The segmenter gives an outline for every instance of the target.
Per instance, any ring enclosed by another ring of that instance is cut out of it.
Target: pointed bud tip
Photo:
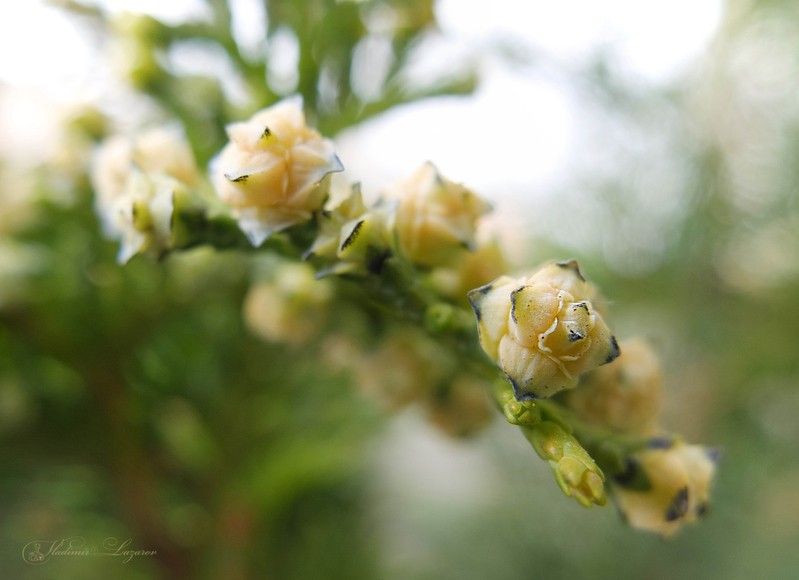
[[[578,277],[580,281],[585,282],[586,280],[582,274],[580,270],[579,265],[576,259],[572,259],[566,261],[556,262],[556,265],[564,269],[570,270]]]

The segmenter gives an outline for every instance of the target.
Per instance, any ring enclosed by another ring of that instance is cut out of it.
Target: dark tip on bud
[[[477,318],[479,323],[480,318],[480,304],[484,296],[493,289],[493,283],[489,283],[482,286],[471,290],[467,293],[467,297]]]
[[[511,307],[510,315],[514,323],[518,323],[518,319],[516,317],[516,298],[517,294],[525,288],[525,286],[521,286],[516,289],[512,291],[510,295]]]
[[[647,446],[651,449],[670,449],[674,444],[674,440],[663,437],[656,437],[650,439]]]
[[[583,302],[574,303],[572,306],[572,310],[575,311],[580,308],[583,308],[586,312],[586,314],[590,315],[590,310],[589,310],[587,302],[583,301]]]
[[[536,396],[534,393],[522,390],[522,387],[509,375],[505,373],[506,377],[511,384],[513,389],[516,400],[520,402],[539,399],[540,397]]]
[[[583,334],[576,331],[570,328],[568,338],[569,342],[575,342],[584,339],[585,337]]]
[[[433,168],[434,172],[434,182],[437,188],[438,187],[444,187],[445,183],[443,177],[440,173],[437,168],[431,164]]]
[[[354,243],[363,225],[365,220],[360,220],[353,229],[341,245],[339,250],[342,251]]]
[[[249,175],[245,174],[237,176],[234,176],[234,174],[224,174],[225,178],[234,183],[245,183],[248,181]]]
[[[266,126],[263,131],[262,135],[261,136],[262,139],[266,139],[272,136],[272,134],[271,129],[267,126]]]
[[[607,364],[619,357],[621,353],[620,348],[616,339],[614,335],[611,338],[611,348],[609,353],[608,353],[607,357],[602,364]]]
[[[378,276],[382,271],[383,265],[392,255],[391,251],[387,249],[382,249],[371,245],[367,250],[365,258],[365,264],[367,271]]]
[[[718,464],[722,453],[722,448],[706,448],[705,451],[708,457],[714,464]]]
[[[644,492],[648,491],[652,488],[652,484],[637,458],[630,456],[624,457],[621,471],[617,472],[612,475],[613,482],[617,485],[626,489],[634,491]]]
[[[626,457],[624,460],[624,470],[621,472],[613,476],[614,482],[623,487],[627,487],[636,480],[640,469],[638,461],[631,457]]]
[[[681,518],[688,512],[689,502],[689,493],[687,487],[684,487],[679,490],[670,503],[665,514],[665,519],[667,522],[671,522]]]
[[[571,259],[571,260],[559,262],[556,262],[556,265],[564,269],[571,270],[580,280],[584,282],[586,281],[581,272],[578,263],[576,259]]]
[[[709,506],[708,504],[703,502],[698,505],[697,504],[696,510],[695,512],[697,517],[703,517],[707,514],[709,510]]]

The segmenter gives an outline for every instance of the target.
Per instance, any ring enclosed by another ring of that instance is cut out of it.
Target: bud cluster
[[[610,481],[614,499],[622,515],[632,526],[669,536],[677,532],[683,524],[693,522],[705,513],[718,454],[715,450],[696,445],[689,445],[671,436],[660,435],[659,418],[661,407],[662,370],[658,359],[648,342],[641,339],[622,341],[622,354],[615,362],[586,374],[578,387],[565,395],[564,401],[581,421],[623,436],[643,436],[645,443],[643,447],[615,456],[609,469]]]
[[[608,490],[631,525],[669,535],[704,513],[715,464],[709,450],[657,435],[661,383],[659,362],[646,343],[636,340],[619,343],[608,325],[602,296],[584,277],[576,261],[552,262],[517,278],[502,274],[508,269],[497,242],[478,243],[478,222],[491,206],[466,187],[444,177],[432,163],[425,163],[409,177],[386,187],[375,202],[367,205],[357,183],[336,205],[329,201],[332,174],[343,170],[332,142],[307,125],[299,99],[287,99],[227,127],[228,142],[209,165],[213,196],[195,195],[190,213],[182,202],[198,179],[187,143],[172,133],[147,133],[136,139],[110,139],[98,153],[93,174],[97,208],[107,235],[122,241],[119,259],[123,263],[139,252],[159,255],[197,242],[277,251],[283,258],[265,261],[268,272],[251,287],[243,308],[248,329],[266,340],[301,346],[347,317],[334,309],[336,300],[354,300],[358,311],[368,312],[370,339],[381,338],[368,348],[352,346],[356,341],[321,339],[323,365],[348,371],[362,390],[389,410],[419,402],[431,422],[453,437],[472,434],[489,422],[490,395],[508,422],[519,428],[550,467],[562,491],[586,507],[606,504]],[[334,275],[356,281],[355,285],[335,281]],[[301,256],[305,264],[285,260]],[[346,333],[339,327],[329,339]]]

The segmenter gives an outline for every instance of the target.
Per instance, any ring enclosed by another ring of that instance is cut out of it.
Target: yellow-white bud
[[[387,198],[399,200],[394,223],[400,250],[414,263],[430,267],[448,264],[462,248],[472,248],[475,243],[475,226],[478,218],[490,210],[487,202],[463,186],[442,177],[432,162],[423,164],[410,178],[386,188]]]
[[[244,304],[244,319],[251,331],[265,340],[276,342],[284,342],[295,346],[302,345],[321,331],[332,292],[327,281],[315,279],[313,269],[307,264],[286,263],[277,268],[271,280],[257,283],[250,289]]]
[[[368,209],[363,202],[358,184],[352,186],[349,196],[333,209],[322,213],[319,218],[319,234],[311,247],[305,254],[305,258],[316,257],[327,261],[328,265],[320,271],[320,275],[333,274],[363,274],[369,272],[376,273],[380,271],[384,262],[391,254],[391,238],[388,224],[393,207],[386,204],[380,204]]]
[[[544,398],[576,385],[580,375],[618,357],[620,351],[616,339],[590,300],[596,295],[594,288],[581,276],[576,261],[551,263],[530,276],[517,279],[503,276],[484,286],[469,292],[468,296],[477,318],[481,347],[501,368],[511,382],[518,400]]]
[[[147,251],[156,255],[169,247],[171,224],[175,197],[198,178],[189,145],[178,132],[164,129],[152,129],[132,139],[118,136],[107,140],[98,150],[92,166],[92,183],[95,190],[95,206],[106,236],[122,241],[117,260],[124,263],[138,253]]]
[[[226,129],[230,141],[211,163],[212,180],[220,198],[232,208],[242,230],[254,245],[258,246],[273,233],[309,220],[314,212],[321,208],[329,188],[329,174],[343,169],[331,142],[306,125],[300,100],[295,98],[282,101],[257,113],[248,121],[229,124]]]
[[[452,264],[434,269],[431,273],[431,279],[438,291],[449,298],[465,303],[467,294],[472,289],[485,284],[501,275],[507,268],[507,263],[497,240],[491,240],[485,243],[478,244],[474,252],[463,252]]]
[[[662,378],[659,360],[649,344],[644,339],[634,339],[621,342],[621,355],[616,361],[586,374],[578,387],[568,393],[566,402],[586,422],[607,427],[621,432],[648,435],[654,432],[661,406],[661,390]]]
[[[383,340],[377,348],[363,357],[357,366],[356,377],[359,387],[367,394],[389,409],[397,409],[423,398],[432,391],[442,379],[450,361],[441,356],[441,349],[422,333],[409,329],[394,332]]]
[[[616,476],[613,488],[615,500],[621,512],[631,526],[669,536],[677,532],[683,524],[693,522],[704,514],[708,505],[709,491],[715,471],[717,451],[698,445],[689,445],[678,442],[667,448],[650,448],[633,455],[628,461],[628,473]],[[642,479],[646,485],[627,486],[629,481]]]
[[[430,421],[445,433],[454,437],[464,437],[472,435],[489,424],[495,414],[485,383],[472,376],[463,374],[456,377],[447,388],[434,391],[431,395],[428,410],[428,417]]]

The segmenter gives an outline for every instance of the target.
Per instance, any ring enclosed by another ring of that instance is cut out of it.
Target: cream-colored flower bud
[[[469,375],[458,375],[447,388],[433,391],[429,404],[428,413],[429,420],[446,434],[455,437],[467,437],[472,435],[489,424],[495,414],[484,382]]]
[[[397,409],[423,398],[432,391],[442,379],[451,361],[442,358],[441,349],[422,333],[409,329],[394,332],[382,341],[376,349],[362,358],[356,370],[357,383],[364,392],[388,409]]]
[[[117,258],[120,263],[128,262],[135,254],[146,252],[156,257],[170,247],[171,229],[171,220],[174,209],[175,197],[184,193],[183,185],[178,181],[163,175],[149,176],[134,168],[131,172],[124,190],[114,199],[98,200],[97,207],[101,217],[105,234],[121,242],[120,248]]]
[[[319,217],[319,232],[315,241],[304,257],[308,259],[313,257],[325,260],[328,264],[318,273],[322,275],[379,273],[385,260],[391,256],[391,238],[388,224],[393,207],[384,203],[368,208],[364,205],[359,185],[354,184],[349,196],[333,209],[321,213]]]
[[[101,204],[108,202],[120,196],[127,187],[127,181],[134,167],[148,176],[163,175],[171,177],[187,185],[191,185],[197,181],[197,172],[192,153],[184,137],[176,130],[159,127],[144,131],[133,137],[115,136],[104,141],[98,150],[93,161],[91,175],[93,186]]]
[[[271,279],[255,284],[250,290],[244,302],[244,318],[247,325],[253,333],[268,341],[287,343],[296,346],[304,344],[322,330],[331,296],[333,291],[327,281],[315,279],[314,272],[309,265],[301,263],[285,263],[276,268]]]
[[[463,186],[443,177],[432,163],[428,162],[420,167],[411,177],[386,189],[387,198],[399,200],[394,223],[400,249],[413,263],[430,267],[448,264],[463,248],[472,248],[475,243],[476,220],[491,208],[487,202]]]
[[[273,233],[311,219],[313,213],[321,209],[329,188],[329,174],[344,169],[336,154],[332,142],[307,126],[299,98],[282,101],[257,113],[248,121],[229,124],[226,129],[230,141],[211,163],[212,179],[219,197],[232,208],[241,228],[253,245],[258,246]]]
[[[580,375],[618,357],[619,349],[616,339],[590,300],[597,294],[593,288],[582,276],[576,261],[549,264],[529,277],[514,279],[502,276],[489,284],[471,291],[468,295],[477,319],[480,342],[483,349],[501,368],[511,382],[518,400],[544,398],[576,385]]]
[[[122,264],[138,253],[145,252],[157,255],[170,246],[171,222],[176,197],[184,194],[187,185],[195,183],[197,176],[192,154],[187,143],[178,132],[160,128],[146,131],[134,138],[118,136],[105,141],[98,150],[92,164],[91,180],[95,191],[95,207],[107,237],[122,241],[118,258]]]
[[[569,392],[566,399],[567,404],[586,422],[607,427],[621,432],[648,435],[654,432],[661,407],[662,397],[661,391],[662,377],[660,364],[658,358],[647,341],[638,338],[621,342],[621,354],[615,362],[585,374],[578,387]]]
[[[707,511],[710,488],[716,467],[717,451],[698,445],[689,445],[679,442],[667,448],[650,448],[633,455],[627,462],[628,472],[616,477],[613,488],[615,500],[621,512],[631,526],[669,536],[673,535],[686,523],[694,522]],[[629,482],[641,480],[645,482],[630,487]]]
[[[443,295],[463,303],[467,305],[467,294],[471,289],[481,286],[498,277],[508,269],[505,257],[497,240],[493,239],[485,243],[479,243],[473,252],[464,252],[456,258],[453,264],[434,269],[431,273],[431,279],[437,290]]]

